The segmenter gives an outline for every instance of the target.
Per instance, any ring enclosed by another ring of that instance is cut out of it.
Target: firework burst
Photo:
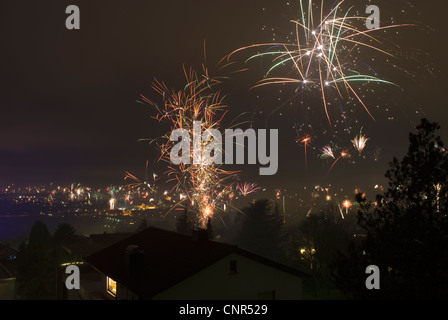
[[[333,148],[329,145],[328,145],[324,147],[320,150],[320,152],[319,157],[322,159],[332,159],[334,160],[328,171],[328,173],[329,173],[339,160],[345,158],[349,157],[349,153],[343,149],[340,153],[338,157],[335,156],[335,152]]]
[[[254,183],[250,183],[246,182],[243,184],[237,184],[237,188],[241,193],[244,196],[246,196],[250,194],[255,192],[261,188]]]
[[[361,154],[365,147],[367,142],[370,139],[363,135],[362,134],[362,130],[361,128],[359,135],[356,136],[352,141],[353,146],[358,150],[359,154]]]
[[[287,42],[278,42],[255,44],[240,48],[230,53],[228,59],[238,52],[249,49],[265,49],[247,58],[246,62],[256,58],[272,58],[272,62],[263,79],[253,87],[277,84],[290,84],[296,87],[297,97],[302,97],[302,104],[305,91],[312,91],[319,92],[327,120],[332,124],[328,106],[334,101],[347,100],[352,99],[360,104],[373,120],[374,117],[364,101],[359,87],[364,84],[377,83],[397,86],[393,82],[377,77],[378,73],[370,66],[363,62],[366,53],[364,49],[383,55],[389,57],[394,57],[376,36],[388,29],[409,26],[411,24],[389,25],[373,29],[366,29],[366,17],[353,15],[353,6],[346,8],[347,0],[338,0],[329,2],[308,0],[307,2],[300,0],[298,18],[291,21],[295,35],[295,40]],[[334,4],[329,8],[328,3]],[[278,76],[273,75],[277,72]]]
[[[191,68],[188,73],[184,67],[186,84],[184,89],[178,91],[170,89],[165,83],[155,80],[152,87],[162,99],[162,103],[154,102],[141,94],[142,101],[157,109],[157,113],[153,118],[160,122],[168,123],[170,127],[169,131],[157,139],[151,140],[151,144],[155,142],[160,153],[159,161],[164,161],[168,163],[168,168],[165,173],[168,183],[174,183],[173,189],[185,193],[186,197],[178,203],[188,206],[198,214],[200,225],[205,227],[209,218],[221,207],[220,203],[230,189],[231,183],[227,183],[237,173],[223,170],[220,164],[207,163],[202,153],[212,141],[200,140],[199,144],[201,152],[199,156],[193,149],[194,142],[190,147],[190,164],[181,163],[175,167],[171,162],[171,154],[173,143],[170,138],[172,131],[176,129],[186,130],[194,138],[195,122],[201,122],[200,135],[211,129],[219,129],[221,120],[227,112],[220,92],[214,90],[214,85],[218,82],[210,78],[206,69],[205,71],[206,77],[201,77]]]
[[[321,153],[320,156],[322,159],[326,159],[331,158],[335,159],[335,158],[332,147],[328,145],[321,149]]]

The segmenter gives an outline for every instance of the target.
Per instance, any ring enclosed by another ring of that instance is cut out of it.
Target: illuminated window
[[[107,284],[107,292],[113,296],[115,297],[116,296],[117,288],[117,282],[112,279],[108,277],[106,278]]]

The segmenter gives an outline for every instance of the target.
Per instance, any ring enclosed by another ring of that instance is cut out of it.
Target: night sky
[[[155,77],[177,87],[182,85],[182,65],[199,67],[203,60],[203,43],[206,38],[207,60],[211,70],[222,57],[239,47],[272,40],[262,26],[283,26],[288,13],[284,10],[286,1],[249,0],[239,1],[182,0],[170,1],[97,1],[3,1],[0,8],[1,57],[0,184],[38,184],[79,182],[94,185],[122,184],[126,170],[140,177],[144,176],[146,159],[150,161],[151,171],[163,171],[155,166],[156,151],[138,139],[153,138],[162,133],[151,118],[152,109],[136,102],[141,93],[151,95],[150,85]],[[382,148],[378,161],[367,159],[352,165],[343,162],[326,176],[328,165],[310,153],[307,170],[304,166],[303,149],[295,143],[294,123],[312,123],[316,130],[329,126],[324,114],[314,112],[312,117],[301,117],[292,107],[283,109],[269,119],[268,127],[280,129],[279,172],[274,176],[261,178],[257,175],[258,165],[243,169],[245,179],[267,185],[283,187],[330,183],[353,187],[363,187],[385,182],[384,174],[393,156],[401,158],[408,146],[407,135],[423,116],[440,123],[442,140],[448,142],[447,80],[446,44],[448,8],[445,1],[413,1],[414,9],[407,2],[395,1],[384,8],[382,14],[385,19],[404,8],[406,12],[396,17],[397,21],[413,22],[421,25],[396,36],[404,55],[403,64],[418,77],[392,75],[400,83],[402,90],[396,94],[379,90],[377,97],[383,104],[374,121],[363,114],[362,106],[353,117],[362,121],[359,125],[370,138],[368,147]],[[265,97],[277,89],[247,90],[258,78],[257,70],[251,70],[236,77],[225,89],[232,115],[254,111],[258,107],[268,109],[275,96]],[[72,3],[78,5],[81,13],[81,30],[67,30],[65,26],[65,8]],[[415,65],[409,58],[409,52],[417,52]],[[382,75],[389,76],[388,66],[381,66]],[[315,101],[316,111],[322,105]],[[392,114],[394,121],[386,120]]]

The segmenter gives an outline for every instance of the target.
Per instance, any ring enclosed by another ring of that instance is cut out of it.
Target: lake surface
[[[123,232],[132,232],[137,230],[144,218],[147,222],[147,226],[153,226],[171,230],[175,227],[175,220],[171,219],[159,219],[149,216],[136,216],[132,217],[126,216],[82,215],[66,214],[49,215],[29,214],[12,214],[0,215],[0,242],[8,241],[12,247],[17,247],[22,241],[26,240],[34,224],[39,221],[46,225],[50,233],[53,233],[60,224],[67,223],[73,226],[77,234],[88,236],[92,234]]]

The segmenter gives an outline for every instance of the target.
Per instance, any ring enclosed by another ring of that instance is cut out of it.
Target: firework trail
[[[146,162],[145,177],[145,181],[143,181],[132,174],[126,171],[126,176],[125,174],[124,180],[125,180],[129,179],[134,181],[133,183],[129,183],[128,185],[125,186],[129,189],[132,189],[137,188],[142,186],[144,187],[148,187],[151,191],[155,192],[154,188],[152,188],[148,181],[147,170],[148,172],[148,161]],[[154,181],[156,180],[154,176]]]
[[[322,159],[333,159],[334,161],[330,167],[327,174],[331,171],[331,170],[341,158],[345,158],[349,156],[349,155],[346,151],[342,150],[340,154],[336,159],[333,148],[329,145],[328,145],[324,147],[319,151],[321,152],[318,156]]]
[[[311,137],[308,135],[304,137],[299,139],[301,144],[302,142],[304,146],[305,165],[305,169],[307,169],[307,147],[309,144],[310,139],[311,141]]]
[[[230,53],[227,57],[228,61],[235,53],[245,50],[252,49],[265,49],[249,57],[246,62],[256,58],[272,57],[272,64],[267,71],[263,80],[259,81],[254,87],[276,84],[290,84],[297,87],[297,96],[303,96],[306,90],[317,90],[320,94],[327,120],[332,124],[328,107],[331,103],[330,98],[348,100],[352,98],[360,103],[371,118],[375,119],[363,100],[358,88],[363,84],[377,83],[397,86],[393,83],[377,76],[377,71],[363,62],[365,55],[364,49],[389,57],[395,57],[382,46],[382,42],[374,35],[382,33],[386,30],[400,27],[414,26],[410,24],[388,25],[373,29],[366,29],[366,17],[350,15],[354,6],[344,9],[347,0],[336,0],[331,8],[324,5],[324,1],[300,0],[298,19],[290,21],[294,25],[295,40],[287,42],[278,42],[255,44],[240,48]],[[279,71],[279,76],[272,76],[275,71]],[[364,73],[367,67],[370,73]]]
[[[206,76],[199,76],[192,68],[188,72],[184,67],[184,73],[186,84],[183,90],[170,89],[166,84],[157,80],[153,82],[152,88],[162,99],[161,104],[141,95],[143,102],[155,108],[157,112],[153,118],[159,122],[169,123],[170,130],[159,138],[150,142],[155,142],[160,153],[159,161],[164,161],[168,163],[168,168],[165,173],[168,183],[174,183],[173,189],[183,192],[188,196],[178,204],[184,203],[197,213],[202,227],[206,226],[208,219],[212,217],[215,211],[220,208],[224,197],[230,190],[231,183],[227,183],[235,176],[236,172],[226,171],[222,169],[221,165],[213,163],[208,163],[206,158],[201,156],[213,139],[204,141],[201,137],[212,129],[219,129],[220,123],[227,111],[220,92],[215,90],[214,85],[219,82],[210,78],[207,69],[203,69]],[[173,143],[170,139],[171,132],[176,129],[186,130],[193,139],[199,132],[199,154],[194,150],[195,140],[190,145],[190,164],[183,162],[176,166],[171,164],[171,154]],[[202,124],[199,128],[194,124],[198,121]]]
[[[341,206],[339,203],[337,203],[342,220],[343,219],[345,219]]]
[[[346,158],[348,155],[349,154],[344,151],[342,151],[339,157],[334,161],[329,170],[330,171],[341,158]]]
[[[124,180],[130,179],[134,181],[134,182],[127,185],[125,186],[129,189],[137,188],[142,186],[147,187],[152,191],[154,192],[155,191],[150,185],[147,181],[143,181],[138,178],[130,173],[128,172],[126,172],[126,176],[125,176]]]

